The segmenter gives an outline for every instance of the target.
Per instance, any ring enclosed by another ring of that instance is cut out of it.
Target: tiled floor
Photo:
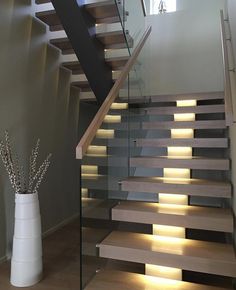
[[[77,221],[68,225],[61,229],[44,239],[43,244],[43,249],[44,275],[43,280],[35,286],[24,288],[18,288],[21,289],[46,290],[79,290],[79,224]],[[10,285],[9,281],[10,271],[10,263],[6,262],[0,266],[0,290],[6,290],[19,289]]]

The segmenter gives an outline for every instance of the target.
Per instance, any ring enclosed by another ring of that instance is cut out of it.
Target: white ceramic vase
[[[41,223],[38,194],[16,194],[15,203],[15,221],[13,243],[12,257],[11,264],[11,285],[18,287],[26,287],[31,286],[35,284],[41,280],[42,276],[42,246]]]

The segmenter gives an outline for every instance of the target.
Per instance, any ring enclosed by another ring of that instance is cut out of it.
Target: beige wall
[[[233,187],[233,200],[232,204],[234,213],[234,216],[236,216],[236,196],[235,198],[236,192],[235,188],[236,186],[236,124],[235,124],[231,126],[229,130],[230,144],[230,149],[231,165],[232,169],[231,170],[231,179]],[[234,239],[235,243],[236,243],[236,229],[235,227],[234,234]],[[236,226],[235,223],[234,225]]]
[[[234,52],[235,58],[236,56],[236,4],[235,0],[228,0],[228,15],[230,22],[232,40]]]
[[[234,125],[230,127],[229,136],[230,134],[231,153],[232,169],[232,176],[231,174],[234,191],[233,205],[235,216],[236,214],[236,200],[235,196],[236,192],[235,187],[236,189],[236,124],[234,124]],[[228,0],[228,15],[230,23],[231,32],[233,49],[234,53],[234,58],[236,61],[236,4],[235,0]],[[235,110],[236,98],[236,90],[233,91],[234,110]],[[236,229],[235,231],[235,242],[236,240]],[[235,77],[236,79],[236,75],[235,73]]]
[[[53,152],[52,165],[47,175],[47,179],[40,188],[40,201],[42,217],[43,231],[49,230],[78,213],[79,199],[76,184],[75,151],[78,117],[79,91],[70,92],[70,72],[59,68],[60,55],[59,51],[47,45],[48,34],[44,25],[33,19],[30,15],[32,11],[31,0],[1,0],[0,7],[0,116],[0,138],[3,138],[4,129],[8,129],[13,141],[13,145],[17,150],[24,165],[28,162],[28,157],[32,146],[39,136],[41,140],[41,155],[43,159],[48,152]],[[13,229],[14,195],[2,165],[0,163],[0,259],[10,252]]]
[[[146,86],[146,94],[152,94],[185,93],[223,90],[223,74],[220,35],[220,9],[224,8],[225,4],[225,0],[178,0],[177,5],[178,11],[174,13],[169,13],[162,15],[146,16],[146,26],[152,25],[152,33],[145,48],[146,57],[144,60],[143,76]]]

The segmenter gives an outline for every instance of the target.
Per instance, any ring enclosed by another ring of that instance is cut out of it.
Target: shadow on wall
[[[79,206],[79,199],[76,175],[75,149],[77,142],[77,132],[79,105],[79,91],[70,91],[70,84],[71,72],[60,68],[60,52],[48,45],[45,26],[31,17],[31,1],[27,0],[22,1],[14,0],[1,0],[0,19],[0,37],[1,41],[0,52],[0,138],[3,138],[4,130],[8,130],[12,139],[13,146],[16,150],[23,166],[28,169],[28,158],[37,138],[41,139],[40,157],[42,161],[50,151],[53,155],[52,163],[45,181],[40,189],[39,195],[41,208],[43,230],[46,231],[53,228],[62,222],[78,214]],[[0,203],[0,259],[4,254],[3,249],[7,244],[11,243],[13,230],[14,202],[14,196],[9,184],[8,178],[1,168]]]

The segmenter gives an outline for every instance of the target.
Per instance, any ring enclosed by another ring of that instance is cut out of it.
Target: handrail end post
[[[231,127],[234,123],[234,121],[233,117],[229,117],[229,115],[226,119],[226,125],[227,127]]]
[[[79,144],[76,148],[76,159],[82,160],[83,156],[82,147],[80,147]]]

